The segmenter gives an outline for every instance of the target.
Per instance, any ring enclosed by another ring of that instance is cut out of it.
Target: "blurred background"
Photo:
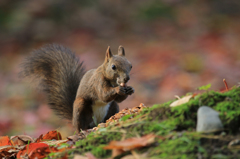
[[[143,103],[148,106],[157,103],[162,103],[174,98],[174,94],[181,96],[189,92],[194,92],[197,87],[211,83],[211,89],[216,90],[224,88],[223,77],[227,80],[229,87],[239,84],[240,76],[240,8],[240,1],[228,0],[195,1],[173,0],[134,0],[130,1],[124,0],[74,0],[70,1],[60,0],[27,0],[23,1],[1,0],[0,5],[0,135],[13,135],[26,134],[35,137],[50,130],[59,130],[64,136],[73,133],[71,123],[58,118],[47,106],[45,96],[27,83],[18,78],[19,64],[31,51],[49,43],[59,43],[72,49],[84,62],[85,67],[89,69],[96,68],[103,62],[107,46],[111,46],[112,52],[116,54],[119,45],[124,45],[127,57],[133,64],[131,79],[128,85],[135,87],[135,94],[119,105],[122,109],[128,107],[133,107]]]

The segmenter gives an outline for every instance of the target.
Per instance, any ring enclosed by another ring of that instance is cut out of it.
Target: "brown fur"
[[[71,50],[60,45],[55,44],[51,45],[47,45],[44,47],[37,50],[33,51],[31,55],[25,59],[21,65],[21,71],[19,74],[21,78],[26,78],[31,80],[38,85],[36,86],[46,94],[48,99],[48,103],[51,109],[53,109],[60,117],[72,120],[73,112],[73,105],[76,95],[77,90],[81,79],[85,72],[84,67],[83,69],[82,64],[79,60]]]
[[[73,125],[78,133],[82,129],[86,129],[90,127],[91,123],[93,123],[93,117],[94,113],[100,113],[101,121],[99,122],[105,122],[110,117],[119,111],[119,107],[117,103],[121,102],[134,92],[133,88],[129,86],[125,87],[120,86],[121,83],[127,83],[130,78],[129,75],[132,65],[126,58],[124,49],[121,45],[118,51],[118,55],[113,55],[111,52],[110,47],[108,47],[104,63],[96,69],[90,70],[83,75],[84,71],[82,65],[71,51],[59,45],[50,45],[34,52],[23,64],[23,70],[20,74],[24,77],[34,77],[40,81],[39,84],[48,95],[49,103],[52,109],[56,110],[57,113],[65,118],[72,119]],[[99,112],[94,112],[95,108],[100,107]],[[102,112],[107,108],[106,112]]]
[[[83,109],[80,109],[80,105],[84,107],[88,107],[88,109],[92,109],[90,104],[84,104],[85,102],[90,100],[93,103],[98,100],[102,101],[107,103],[113,101],[117,101],[113,103],[112,102],[110,107],[112,111],[109,111],[106,117],[114,115],[119,109],[119,108],[116,102],[121,102],[126,99],[128,95],[130,95],[135,91],[131,86],[125,87],[121,87],[119,83],[126,83],[129,79],[129,73],[131,69],[131,64],[125,57],[125,53],[123,47],[119,47],[120,52],[116,55],[112,55],[110,48],[107,49],[105,60],[103,64],[96,69],[91,70],[86,73],[81,81],[77,94],[77,98],[83,97],[85,99],[80,103],[84,103],[79,105],[79,103],[74,104],[74,109],[84,111]],[[74,127],[78,130],[81,128],[83,129],[87,128],[85,126],[86,122],[90,122],[85,115],[83,116],[79,113],[74,113],[73,122]],[[115,71],[111,68],[113,64],[117,67]],[[85,123],[81,123],[82,120]],[[93,114],[88,114],[91,116]],[[84,112],[85,114],[88,112]]]

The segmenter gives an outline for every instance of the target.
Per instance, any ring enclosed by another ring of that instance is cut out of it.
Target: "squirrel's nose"
[[[130,77],[128,76],[124,78],[124,83],[127,83],[130,79]]]

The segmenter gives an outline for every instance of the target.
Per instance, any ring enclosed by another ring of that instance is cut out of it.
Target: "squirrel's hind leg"
[[[73,116],[72,121],[73,125],[76,130],[76,133],[79,133],[80,131],[80,129],[86,130],[89,126],[93,119],[92,120],[93,113],[91,105],[92,103],[87,101],[80,97],[77,97],[75,101],[74,100],[73,112]]]

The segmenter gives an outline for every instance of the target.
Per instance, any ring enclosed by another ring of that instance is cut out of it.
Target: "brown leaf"
[[[79,140],[82,139],[79,135],[71,135],[73,136],[68,136],[67,139],[74,142],[74,143]]]
[[[26,135],[19,135],[17,136],[11,136],[11,140],[12,140],[14,146],[17,145],[17,146],[21,146],[31,143],[35,142],[34,141],[30,136]]]
[[[170,104],[170,107],[175,107],[183,104],[188,102],[193,96],[194,95],[190,95],[186,96],[177,100]]]
[[[88,157],[76,154],[75,154],[73,158],[74,159],[88,159]]]
[[[122,110],[118,113],[109,118],[106,122],[106,125],[108,125],[112,123],[113,122],[119,121],[119,119],[126,115],[131,114],[136,114],[140,112],[143,108],[147,108],[146,107],[142,102],[140,105],[132,108],[126,108]]]
[[[44,141],[40,143],[44,143],[48,145],[60,145],[60,144],[68,142],[68,139],[64,139],[66,140],[58,140]]]
[[[90,152],[88,152],[84,155],[86,155],[88,159],[98,159]]]
[[[75,157],[72,159],[97,159],[92,153],[88,152],[84,155],[86,156],[78,155],[77,154],[73,156]]]
[[[118,149],[126,151],[131,150],[137,148],[143,147],[148,145],[154,142],[156,136],[153,134],[150,134],[143,136],[139,138],[135,137],[127,139],[123,141],[112,141],[108,144],[110,145],[105,146],[104,149]]]
[[[132,152],[131,150],[132,154],[128,155],[125,156],[120,159],[148,159],[149,157],[148,158],[148,153],[146,152],[142,154],[135,154],[137,153],[132,150]]]
[[[124,151],[121,149],[112,149],[112,158],[113,158],[125,152],[126,151]]]
[[[0,158],[5,158],[3,157],[7,158],[10,158],[17,155],[15,154],[20,150],[17,149],[13,146],[8,145],[6,146],[1,146],[0,149]]]

